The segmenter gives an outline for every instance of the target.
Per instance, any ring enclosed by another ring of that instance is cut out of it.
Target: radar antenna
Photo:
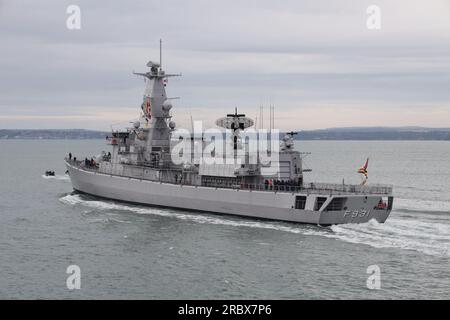
[[[300,132],[294,131],[290,131],[292,132],[286,132],[284,137],[283,138],[280,146],[283,151],[293,150],[294,146],[294,136],[298,134]]]
[[[254,121],[243,114],[238,114],[237,108],[235,108],[235,114],[229,114],[225,117],[220,118],[216,121],[216,125],[223,128],[230,129],[233,131],[233,147],[236,153],[238,146],[238,138],[240,130],[244,130],[254,125]]]
[[[235,113],[233,114],[227,114],[227,116],[219,119],[216,121],[216,125],[220,127],[228,129],[232,129],[234,132],[238,130],[243,130],[254,125],[254,124],[253,120],[245,116],[245,114],[238,114],[237,108],[235,108]]]

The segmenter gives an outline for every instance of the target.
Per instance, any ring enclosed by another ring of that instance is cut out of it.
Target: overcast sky
[[[276,109],[276,126],[282,129],[307,129],[348,126],[413,126],[450,127],[450,0],[366,0],[218,1],[170,1],[91,1],[40,1],[0,0],[0,128],[73,128],[108,129],[111,124],[123,123],[138,117],[144,86],[143,79],[132,75],[132,71],[146,71],[147,60],[159,60],[159,39],[163,38],[163,62],[166,72],[182,72],[183,78],[169,78],[168,95],[181,98],[174,101],[173,116],[179,127],[186,126],[191,116],[209,123],[236,108],[254,118],[258,114],[260,105],[274,104]],[[67,7],[76,3],[81,9],[81,30],[70,30],[66,27]],[[366,28],[367,8],[372,3],[381,8],[381,30],[370,30]]]

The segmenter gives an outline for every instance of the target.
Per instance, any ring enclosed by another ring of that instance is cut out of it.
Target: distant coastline
[[[349,128],[337,128],[299,131],[295,138],[298,140],[392,140],[396,141],[403,140],[407,140],[450,141],[450,128],[435,128],[413,127],[351,127]],[[110,133],[105,131],[100,131],[80,129],[0,129],[0,139],[15,140],[58,140],[62,139],[73,140],[98,139],[103,139]]]
[[[450,128],[435,128],[413,127],[352,127],[350,128],[335,128],[318,130],[300,131],[296,136],[296,140],[392,140],[396,141],[401,140],[417,140],[421,141],[425,140],[434,141],[450,141]]]
[[[0,139],[15,140],[21,140],[19,139],[28,140],[73,140],[96,139],[105,139],[108,133],[100,131],[79,129],[0,129]]]

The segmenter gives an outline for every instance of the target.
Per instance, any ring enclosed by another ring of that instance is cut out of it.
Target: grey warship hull
[[[387,219],[392,207],[392,198],[389,196],[389,205],[385,208],[376,208],[383,195],[371,193],[350,194],[342,190],[323,189],[311,190],[306,189],[293,191],[277,190],[254,190],[250,189],[210,187],[167,183],[132,177],[101,173],[83,168],[67,160],[66,165],[74,190],[88,194],[114,200],[146,205],[167,207],[223,214],[237,215],[252,218],[276,220],[321,225],[329,225],[349,223],[363,223],[373,219],[382,223]],[[340,210],[332,205],[337,201],[332,199],[339,199],[345,206]],[[304,209],[298,208],[299,198],[306,199],[303,203]],[[346,208],[355,208],[350,210]]]

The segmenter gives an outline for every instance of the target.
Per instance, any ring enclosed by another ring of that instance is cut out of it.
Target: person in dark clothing
[[[72,155],[70,151],[69,153],[69,161],[73,160],[72,159]]]

